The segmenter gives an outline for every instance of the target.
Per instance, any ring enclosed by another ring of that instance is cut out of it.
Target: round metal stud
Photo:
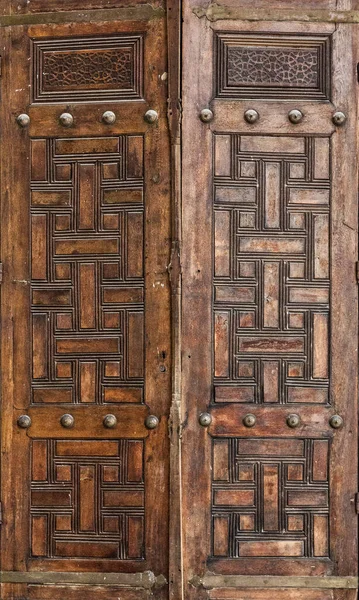
[[[26,429],[30,427],[32,422],[30,417],[27,415],[22,415],[18,418],[17,423],[20,428]]]
[[[69,127],[73,125],[74,121],[74,120],[73,116],[69,113],[65,112],[60,115],[59,120],[60,124],[65,127]]]
[[[19,126],[24,128],[28,126],[30,123],[30,116],[24,113],[17,116],[16,120]]]
[[[102,121],[106,124],[110,125],[115,123],[116,121],[116,116],[114,112],[112,111],[105,111],[102,116]]]
[[[247,414],[243,419],[243,423],[245,427],[253,427],[256,423],[256,416],[252,414]]]
[[[109,428],[114,428],[117,424],[117,419],[115,415],[111,414],[108,414],[104,417],[103,422],[104,427]]]
[[[159,423],[159,419],[154,415],[148,415],[145,420],[145,425],[147,429],[151,430],[156,429]]]
[[[291,123],[296,124],[300,123],[301,122],[303,118],[303,114],[300,110],[296,109],[294,109],[290,111],[289,110],[288,117]]]
[[[344,422],[343,421],[342,417],[338,415],[334,415],[330,418],[329,422],[330,426],[335,429],[338,429],[342,427]]]
[[[339,126],[343,125],[346,121],[347,117],[346,116],[343,112],[339,111],[338,111],[334,113],[332,117],[332,120],[335,125]]]
[[[144,116],[144,119],[147,123],[152,124],[156,123],[158,120],[158,115],[157,111],[151,109],[147,111]]]
[[[70,414],[65,414],[61,417],[60,422],[61,426],[65,428],[69,429],[73,427],[75,422],[74,417]]]
[[[214,116],[213,112],[209,109],[202,109],[200,113],[200,120],[205,123],[207,123],[213,120]]]
[[[209,427],[212,421],[212,417],[209,413],[205,412],[199,415],[199,424],[203,427]]]
[[[295,428],[299,426],[301,421],[299,415],[295,414],[289,414],[286,420],[288,427],[293,428]]]
[[[252,109],[245,110],[244,117],[247,122],[247,123],[252,124],[259,120],[259,114],[256,110]]]

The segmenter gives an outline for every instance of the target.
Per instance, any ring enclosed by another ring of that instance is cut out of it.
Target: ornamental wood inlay
[[[321,36],[268,35],[219,33],[216,37],[217,67],[217,97],[265,98],[329,99],[330,87],[330,38]]]
[[[144,373],[144,286],[143,265],[144,209],[143,186],[143,136],[130,135],[109,138],[32,139],[31,227],[32,245],[31,251],[32,373],[32,400],[33,404],[52,403],[138,403],[143,401]]]
[[[143,457],[144,442],[140,440],[48,440],[38,439],[32,441],[31,525],[31,557],[45,558],[144,559],[144,490]]]
[[[59,102],[99,100],[130,100],[143,97],[143,36],[111,36],[107,38],[69,39],[33,41],[33,102]]]
[[[224,438],[213,439],[212,516],[212,553],[214,557],[240,558],[279,557],[329,557],[329,520],[328,487],[329,441],[324,439],[306,439]]]
[[[213,214],[214,234],[213,324],[214,336],[214,401],[268,404],[329,403],[330,285],[330,169],[329,165],[330,141],[329,137],[302,137],[227,135],[219,134],[214,136],[215,151],[214,206]]]

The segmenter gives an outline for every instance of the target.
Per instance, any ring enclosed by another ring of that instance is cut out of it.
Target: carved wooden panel
[[[31,251],[32,368],[32,403],[137,403],[143,401],[144,370],[144,288],[143,265],[144,208],[143,187],[143,137],[139,135],[80,139],[32,139],[31,229],[32,247]]]
[[[49,558],[144,559],[144,487],[143,456],[144,442],[140,440],[52,440],[38,439],[32,441],[31,526],[31,556]]]
[[[217,71],[216,93],[218,97],[267,98],[329,99],[330,89],[330,38],[322,36],[269,35],[219,33],[216,37]]]
[[[329,557],[328,477],[329,457],[329,441],[325,439],[222,438],[213,440],[212,479],[212,556],[217,557],[241,558],[246,557]]]
[[[143,36],[139,35],[132,36],[113,36],[94,38],[76,38],[53,40],[42,40],[33,42],[33,58],[32,73],[33,85],[32,90],[34,102],[59,102],[101,100],[131,100],[143,97]]]
[[[275,137],[218,134],[214,136],[214,285],[214,402],[237,402],[278,404],[319,403],[329,403],[329,374],[330,246],[329,241],[330,219],[330,139],[326,137]]]

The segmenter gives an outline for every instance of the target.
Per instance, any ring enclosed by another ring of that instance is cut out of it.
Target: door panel
[[[170,357],[169,293],[166,267],[169,255],[169,156],[166,126],[166,89],[161,76],[165,70],[163,21],[76,25],[37,26],[6,31],[7,55],[12,61],[4,67],[2,154],[2,259],[5,271],[2,292],[3,427],[3,502],[7,509],[2,534],[7,550],[2,559],[3,571],[83,572],[104,574],[97,583],[106,582],[106,572],[125,574],[112,580],[114,589],[93,588],[94,598],[117,597],[116,582],[125,585],[125,598],[141,598],[161,574],[164,583],[168,566],[168,464],[167,419],[170,397],[169,361]],[[148,125],[143,116],[151,108],[159,113],[158,123]],[[29,113],[30,126],[21,129],[15,118],[21,113]],[[145,420],[152,413],[160,420],[156,430],[146,429]],[[46,597],[46,588],[29,587],[29,597]],[[107,109],[116,114],[115,124],[105,124],[101,117]],[[17,425],[20,415],[30,416],[32,425],[25,430]],[[73,124],[67,127],[60,123],[61,113],[73,114]],[[72,598],[83,598],[82,586],[71,588]]]
[[[202,589],[213,589],[212,598],[266,598],[267,591],[246,589],[254,575],[257,587],[276,584],[270,577],[287,576],[278,587],[292,587],[292,598],[332,597],[333,591],[295,591],[295,576],[356,576],[357,520],[353,503],[357,484],[356,402],[357,360],[357,285],[355,278],[357,239],[356,84],[353,66],[357,60],[350,26],[255,23],[225,20],[214,23],[194,17],[188,2],[184,31],[183,228],[188,233],[183,249],[183,313],[192,317],[184,322],[183,349],[184,365],[183,394],[187,418],[184,436],[184,554],[190,598],[202,597]],[[344,125],[336,126],[331,118],[338,109],[348,116]],[[304,116],[297,124],[290,121],[288,112],[299,109]],[[210,108],[214,119],[201,123],[200,110]],[[209,415],[209,429],[199,426],[199,414],[205,412]],[[355,591],[334,592],[334,597],[351,598]],[[258,119],[248,123],[244,114],[250,109]],[[334,414],[343,418],[343,426],[335,430]],[[353,148],[350,164],[342,148]]]

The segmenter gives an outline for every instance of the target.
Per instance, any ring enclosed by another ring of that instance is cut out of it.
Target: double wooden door
[[[23,600],[142,600],[151,596],[163,600],[263,600],[274,595],[280,600],[355,600],[357,592],[357,550],[358,190],[358,7],[355,2],[307,1],[296,12],[286,0],[263,1],[214,4],[191,0],[150,4],[87,0],[79,12],[73,0],[17,2],[6,0],[0,6],[1,72],[1,390],[1,598]]]

